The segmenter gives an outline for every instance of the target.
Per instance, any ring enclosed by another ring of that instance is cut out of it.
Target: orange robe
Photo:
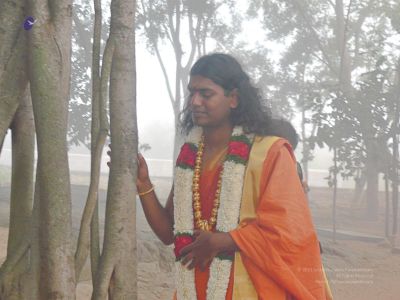
[[[238,228],[229,232],[240,250],[240,257],[260,299],[284,300],[289,299],[313,299],[322,300],[326,299],[325,284],[317,238],[304,192],[296,170],[296,162],[290,145],[284,139],[278,139],[271,147],[264,161],[260,180],[258,188],[260,196],[257,202],[255,218],[242,222]]]
[[[326,300],[323,274],[318,242],[305,196],[296,169],[296,161],[290,146],[285,140],[279,139],[270,146],[267,156],[263,158],[260,182],[253,182],[254,190],[256,185],[260,195],[255,210],[256,217],[252,219],[247,219],[240,224],[238,228],[230,232],[232,237],[239,248],[241,260],[251,280],[251,287],[261,300],[315,299],[320,300]],[[202,171],[200,186],[200,191],[203,217],[209,218],[211,213],[220,169],[220,165],[212,164]],[[195,268],[195,281],[197,296],[197,300],[206,300],[206,294],[209,275],[209,269],[203,272]],[[234,297],[234,261],[227,292],[226,300],[257,300],[257,297]]]

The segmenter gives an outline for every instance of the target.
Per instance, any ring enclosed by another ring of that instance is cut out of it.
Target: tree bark
[[[8,42],[13,45],[12,49],[12,53],[1,61],[0,70],[0,141],[3,141],[4,138],[13,118],[25,91],[28,83],[26,68],[27,61],[26,52],[26,33],[20,30],[13,41],[1,40],[1,27],[0,29],[0,48],[4,48],[2,45]],[[3,67],[5,71],[1,71]],[[0,7],[0,14],[2,12]]]
[[[24,14],[25,4],[25,0],[2,0],[0,3],[0,68],[0,83],[3,80],[4,76],[8,74],[6,66],[9,65],[10,60],[14,53],[18,36],[22,34],[21,20],[23,20]]]
[[[96,111],[101,115],[99,117],[92,115],[92,122],[95,116],[98,121],[94,124],[92,123],[91,138],[93,141],[93,137],[97,136],[100,130],[101,120],[107,120],[106,109],[107,99],[102,99],[101,94],[100,60],[100,58],[102,23],[102,9],[100,0],[93,0],[95,14],[94,15],[93,41],[92,66],[92,114]],[[92,218],[90,226],[90,251],[91,267],[92,279],[95,278],[100,257],[99,215],[98,200],[97,196],[96,206]],[[96,150],[92,145],[91,154],[92,156]],[[93,102],[97,102],[95,107]],[[102,112],[105,115],[101,117]],[[100,178],[100,171],[98,175]],[[94,281],[92,280],[92,286]]]
[[[111,6],[111,24],[110,37],[115,45],[112,64],[110,83],[110,122],[112,150],[109,183],[107,198],[104,244],[96,279],[92,299],[98,300],[106,298],[109,291],[109,299],[137,299],[136,272],[136,223],[135,219],[136,211],[135,203],[136,199],[136,189],[135,185],[137,168],[136,161],[138,140],[136,118],[136,104],[135,41],[134,37],[135,19],[135,1],[123,0],[113,0]]]
[[[69,170],[67,151],[67,123],[70,80],[72,4],[70,0],[51,2],[44,0],[29,0],[31,15],[36,16],[37,20],[29,34],[29,70],[33,108],[37,135],[38,155],[37,178],[40,191],[40,200],[38,232],[40,271],[40,282],[39,291],[40,299],[75,299],[75,278],[72,246],[71,205]]]
[[[10,205],[10,219],[7,254],[10,255],[21,241],[22,235],[20,234],[28,231],[31,217],[33,201],[33,186],[34,164],[35,134],[32,106],[29,89],[27,89],[22,102],[16,113],[11,126],[12,134],[12,173]]]
[[[9,261],[15,260],[16,262],[12,269],[5,274],[5,279],[2,283],[2,287],[0,295],[0,299],[16,300],[25,299],[29,299],[28,295],[25,290],[20,288],[26,284],[26,274],[28,271],[29,261],[27,237],[30,233],[30,229],[33,199],[34,148],[35,143],[33,115],[31,102],[29,92],[28,88],[11,124],[12,134],[12,174],[10,204],[10,218],[8,238],[7,259]],[[12,256],[19,252],[17,259]]]

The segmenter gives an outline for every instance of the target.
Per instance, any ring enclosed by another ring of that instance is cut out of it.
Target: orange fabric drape
[[[297,299],[326,299],[320,254],[316,234],[312,222],[306,199],[296,172],[295,160],[291,148],[286,141],[281,139],[273,144],[264,162],[260,184],[260,196],[256,210],[256,218],[248,221],[236,230],[229,232],[239,248],[243,263],[250,277],[260,299],[284,300],[290,297]]]
[[[248,198],[255,201],[255,218],[249,217],[230,233],[240,250],[240,257],[260,300],[314,299],[321,300],[328,299],[325,293],[324,280],[318,242],[305,196],[299,179],[297,175],[295,161],[290,145],[283,138],[273,142],[269,149],[267,157],[263,156],[259,159],[262,168],[260,180],[251,180],[250,185],[254,185],[258,195],[257,199]],[[200,190],[203,216],[209,219],[213,205],[218,177],[221,168],[220,164],[204,166],[200,180]],[[206,300],[206,295],[209,272],[208,268],[203,272],[195,268],[195,281],[198,300]],[[233,294],[234,274],[232,269],[226,299],[232,300]],[[242,201],[247,199],[244,193]],[[244,298],[247,300],[256,298]]]

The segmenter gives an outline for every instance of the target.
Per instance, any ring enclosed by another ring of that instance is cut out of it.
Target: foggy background
[[[172,160],[175,134],[173,113],[162,71],[155,55],[151,53],[146,45],[146,41],[139,28],[137,37],[136,50],[137,76],[137,112],[140,144],[149,144],[150,149],[142,151],[150,164],[151,174],[155,176],[172,176]],[[70,141],[69,159],[71,171],[90,172],[90,156],[88,136],[89,130],[90,110],[88,105],[90,101],[90,61],[91,49],[88,44],[80,45],[76,37],[73,43],[73,68],[75,72],[84,71],[83,75],[77,76],[72,75],[71,103],[70,107],[74,118],[70,123]],[[251,1],[224,1],[234,3],[234,9],[242,18],[242,32],[238,33],[236,39],[246,44],[246,49],[252,48],[256,51],[265,51],[266,57],[260,57],[256,64],[263,65],[265,59],[272,62],[272,68],[277,70],[284,51],[288,48],[287,41],[279,41],[267,38],[268,30],[263,28],[262,17],[247,16]],[[313,153],[313,158],[309,161],[310,185],[321,186],[327,186],[328,169],[332,164],[332,153],[326,145],[322,148],[317,148]],[[167,70],[172,82],[174,81],[175,69],[174,54],[170,47],[164,43],[160,47],[161,56],[166,57],[165,62]],[[300,113],[294,104],[290,104],[290,113],[279,112],[276,116],[285,118],[292,123],[300,136]],[[11,167],[11,138],[10,134],[6,136],[0,161],[0,165]],[[92,25],[91,20],[87,20],[87,12],[92,13],[91,5],[81,3],[76,0],[75,12],[78,16],[73,19],[84,18],[83,23]],[[235,55],[235,49],[231,49],[222,45],[216,45],[214,40],[210,38],[207,52],[220,51]],[[81,39],[91,39],[90,27],[81,28],[74,23],[74,28],[80,31]],[[103,1],[103,23],[108,26],[109,10],[109,1]],[[345,179],[339,178],[337,184],[341,187],[353,188],[352,178]],[[230,13],[228,7],[219,10],[219,18],[229,17]],[[298,160],[302,160],[302,145],[301,140],[295,154]],[[109,173],[106,165],[107,157],[104,152],[102,168],[102,173]],[[399,49],[400,41],[399,34],[391,37]],[[102,36],[106,37],[108,28],[104,26]],[[187,47],[188,41],[183,32],[183,39]],[[258,87],[264,91],[265,87],[258,82]],[[85,120],[74,123],[80,117]],[[246,64],[242,62],[245,69],[249,69]],[[260,47],[260,40],[265,44]],[[382,181],[379,186],[382,190]],[[249,72],[252,78],[253,73]]]
[[[397,216],[399,163],[398,156],[400,89],[400,1],[383,0],[305,1],[218,0],[210,1],[189,0],[149,1],[137,1],[138,11],[136,38],[137,88],[137,117],[141,150],[149,164],[151,176],[161,201],[165,200],[170,188],[173,163],[175,124],[174,113],[165,78],[167,74],[172,94],[175,99],[176,65],[176,51],[169,40],[167,3],[174,5],[178,3],[182,9],[181,26],[179,36],[183,66],[190,58],[191,46],[189,19],[192,15],[194,28],[201,19],[194,61],[201,54],[217,51],[231,54],[237,57],[263,95],[275,116],[289,120],[297,130],[300,140],[295,157],[302,164],[310,190],[308,196],[309,204],[324,252],[322,258],[336,299],[399,299],[400,251]],[[90,75],[93,8],[85,1],[74,1],[72,74],[69,139],[70,143],[69,158],[72,188],[76,192],[74,226],[77,230],[90,170],[90,100],[91,90]],[[171,288],[170,268],[158,261],[165,251],[146,226],[141,224],[138,238],[146,248],[138,251],[153,273],[141,275],[142,282],[161,282],[146,299],[163,299],[165,289]],[[0,158],[0,188],[10,186],[11,138],[8,133]],[[108,172],[106,147],[102,162],[100,210],[103,214]],[[103,44],[108,35],[109,1],[103,1]],[[181,106],[184,101],[185,85],[182,78],[179,97]],[[138,222],[146,223],[138,204]],[[158,50],[165,68],[164,74],[157,57]],[[187,77],[187,69],[182,71],[179,78]]]

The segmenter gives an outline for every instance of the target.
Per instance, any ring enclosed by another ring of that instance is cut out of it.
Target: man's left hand
[[[186,267],[190,270],[197,266],[199,266],[201,270],[204,270],[211,262],[218,253],[225,251],[234,251],[238,250],[238,249],[232,238],[229,233],[217,232],[215,233],[207,231],[199,230],[195,230],[194,235],[195,239],[193,243],[183,248],[180,253],[182,257],[181,263],[184,265],[190,264]]]

